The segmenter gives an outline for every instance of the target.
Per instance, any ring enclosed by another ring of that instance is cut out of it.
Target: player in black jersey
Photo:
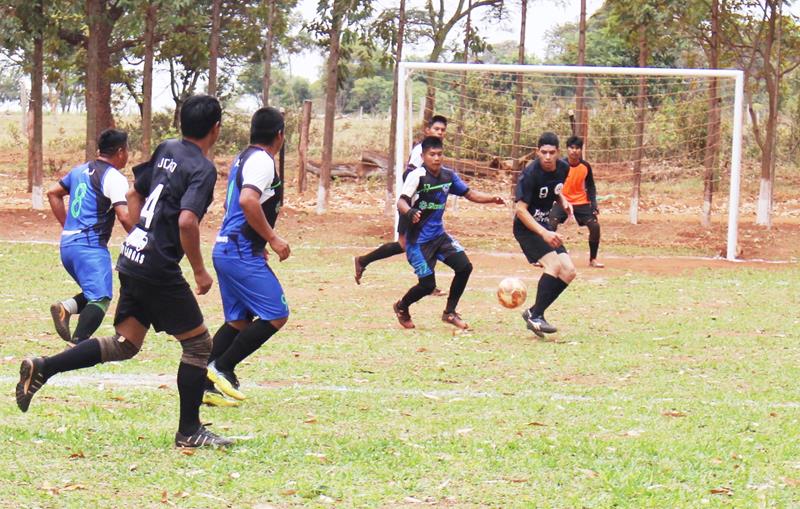
[[[543,337],[544,333],[554,333],[558,330],[544,319],[544,313],[576,276],[575,268],[559,234],[552,230],[549,221],[549,215],[554,203],[558,201],[568,215],[572,215],[572,206],[561,193],[569,168],[568,163],[558,158],[559,148],[559,139],[554,133],[546,132],[540,136],[537,144],[539,156],[525,168],[517,184],[515,199],[515,217],[513,225],[513,233],[529,263],[539,262],[544,267],[544,271],[538,283],[535,305],[522,314],[528,328],[538,336]]]
[[[211,202],[216,178],[216,169],[206,155],[218,138],[220,130],[221,108],[217,99],[209,96],[192,96],[184,103],[181,113],[182,139],[167,140],[158,146],[149,161],[134,167],[135,184],[127,194],[130,219],[136,225],[123,243],[117,264],[121,289],[114,322],[117,335],[84,340],[73,348],[51,357],[38,357],[24,360],[20,368],[20,380],[16,388],[16,402],[24,413],[37,390],[54,374],[97,365],[103,362],[127,360],[137,354],[151,325],[158,331],[164,331],[178,339],[183,350],[177,374],[177,383],[180,399],[179,427],[175,437],[176,447],[224,446],[233,443],[207,430],[200,422],[199,413],[205,383],[207,362],[211,349],[211,340],[195,297],[183,276],[179,263],[185,253],[193,270],[197,294],[207,294],[213,282],[204,265],[200,247],[199,223]]]

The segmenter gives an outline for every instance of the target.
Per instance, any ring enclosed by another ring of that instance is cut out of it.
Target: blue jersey
[[[271,155],[260,147],[249,146],[234,159],[229,173],[224,218],[217,240],[237,244],[239,253],[261,257],[267,242],[249,224],[239,203],[240,195],[243,188],[250,188],[259,194],[262,209],[270,226],[274,228],[278,217],[283,188],[280,177],[276,171],[274,161]]]
[[[81,245],[106,247],[111,234],[115,219],[114,206],[126,203],[125,194],[128,188],[127,180],[117,169],[105,161],[96,160],[74,167],[59,183],[65,190],[69,191],[70,198],[61,241],[61,246],[74,245]]]
[[[438,175],[433,175],[426,167],[422,166],[410,172],[406,175],[402,190],[400,195],[407,199],[412,207],[421,210],[421,217],[418,223],[408,225],[407,236],[407,243],[426,243],[445,233],[443,217],[449,194],[464,196],[469,192],[469,188],[454,171],[442,166]]]

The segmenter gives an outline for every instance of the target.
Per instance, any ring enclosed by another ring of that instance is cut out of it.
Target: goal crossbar
[[[395,156],[395,195],[396,199],[402,184],[402,175],[405,168],[405,157],[406,141],[403,136],[406,129],[406,113],[410,107],[411,95],[407,88],[407,84],[414,71],[472,71],[535,74],[608,75],[645,76],[705,77],[730,78],[735,80],[731,149],[731,163],[726,258],[732,261],[736,259],[738,236],[739,206],[741,182],[741,155],[743,121],[744,71],[734,69],[695,69],[619,67],[541,65],[479,64],[419,62],[403,62],[398,65],[398,88],[397,101],[398,111]]]

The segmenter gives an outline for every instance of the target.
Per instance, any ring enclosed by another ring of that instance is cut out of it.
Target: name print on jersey
[[[177,163],[173,159],[169,158],[161,158],[155,168],[161,168],[165,169],[171,173],[173,173],[177,167]]]

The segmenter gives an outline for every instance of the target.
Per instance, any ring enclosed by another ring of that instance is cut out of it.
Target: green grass
[[[0,356],[7,397],[0,402],[0,507],[294,507],[305,506],[378,507],[419,506],[420,502],[453,507],[791,507],[800,505],[797,383],[800,373],[797,339],[800,275],[795,268],[703,270],[670,277],[620,271],[582,273],[547,316],[563,330],[557,342],[537,342],[524,328],[517,312],[500,309],[492,295],[497,279],[511,273],[523,276],[532,289],[537,274],[520,263],[503,267],[479,262],[460,308],[475,330],[457,335],[438,320],[444,301],[430,297],[411,309],[419,329],[403,332],[396,325],[389,306],[414,279],[401,259],[371,266],[361,288],[351,284],[350,251],[319,247],[296,248],[291,259],[275,267],[285,287],[293,314],[287,327],[238,370],[250,399],[239,409],[203,409],[202,416],[221,434],[248,437],[226,452],[202,451],[186,456],[171,446],[177,415],[177,393],[173,382],[179,348],[165,336],[150,334],[138,359],[57,376],[35,397],[28,414],[20,414],[11,397],[19,360],[26,355],[55,353],[62,347],[48,323],[47,304],[75,290],[60,266],[55,246],[1,243],[0,248]],[[215,294],[200,300],[211,329],[220,324],[222,310]]]

